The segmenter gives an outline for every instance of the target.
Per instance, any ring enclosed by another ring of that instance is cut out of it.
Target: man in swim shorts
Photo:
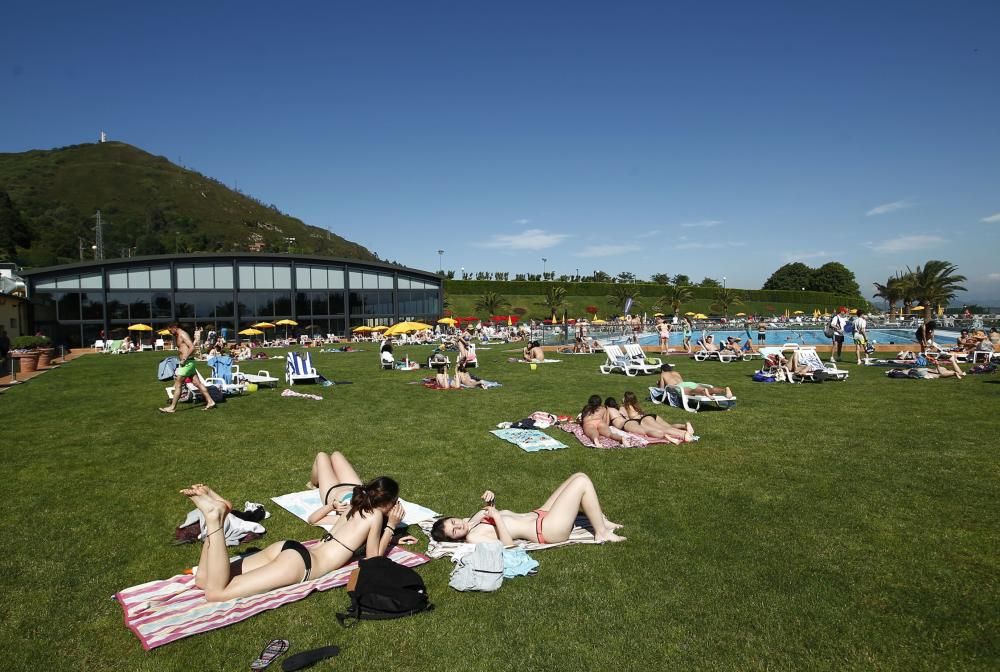
[[[196,372],[196,361],[194,357],[195,347],[200,337],[200,332],[196,331],[196,338],[194,343],[186,332],[176,323],[171,323],[167,327],[178,348],[178,356],[181,362],[175,371],[174,390],[170,406],[158,408],[161,413],[174,413],[181,394],[181,389],[185,379],[191,377],[194,385],[202,395],[206,402],[204,410],[209,410],[215,408],[216,404],[212,399],[206,387]]]
[[[658,387],[662,389],[668,386],[682,387],[694,394],[707,396],[722,395],[729,399],[733,398],[733,394],[730,388],[726,387],[719,387],[698,383],[688,381],[684,381],[681,375],[675,371],[668,370],[666,365],[662,366],[658,383]]]

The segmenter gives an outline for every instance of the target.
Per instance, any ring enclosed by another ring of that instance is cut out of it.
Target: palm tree
[[[488,291],[478,298],[475,304],[475,311],[483,311],[490,315],[498,315],[510,306],[510,302],[502,296],[492,291]]]
[[[965,287],[960,284],[968,279],[964,276],[956,273],[958,267],[950,262],[939,260],[929,260],[922,267],[918,265],[914,271],[907,268],[911,291],[924,307],[924,320],[930,320],[934,306],[943,306],[947,304],[954,298],[957,291],[966,291]]]
[[[675,315],[679,313],[681,306],[693,300],[694,296],[690,287],[683,285],[673,285],[668,288],[666,294],[657,301],[657,306],[670,305]]]
[[[720,287],[716,289],[715,298],[712,307],[721,309],[728,319],[728,308],[733,305],[742,305],[742,297],[739,292],[731,288]]]
[[[889,277],[884,285],[879,283],[873,283],[877,291],[872,295],[876,298],[881,298],[887,301],[889,309],[889,314],[891,317],[896,303],[903,300],[906,281],[901,274],[898,273],[894,276]]]
[[[641,305],[640,296],[640,291],[636,285],[616,285],[613,289],[611,294],[607,296],[607,299],[612,306],[618,308],[624,313],[626,304],[628,303],[628,299],[632,298],[632,305],[630,309],[633,309]]]
[[[557,311],[566,306],[566,297],[567,291],[565,287],[557,285],[546,287],[546,292],[542,302],[538,303],[549,309],[552,321],[555,321]]]

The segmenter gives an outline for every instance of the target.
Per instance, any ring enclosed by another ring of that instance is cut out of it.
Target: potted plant
[[[37,368],[39,353],[37,349],[41,338],[33,336],[18,336],[12,343],[13,347],[9,354],[11,358],[18,359],[19,365],[20,373],[33,373]]]
[[[36,348],[39,354],[37,364],[38,368],[48,367],[50,365],[54,349],[51,344],[51,340],[45,336],[36,336],[37,343]]]

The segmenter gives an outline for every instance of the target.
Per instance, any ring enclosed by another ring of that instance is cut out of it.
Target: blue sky
[[[533,272],[575,273],[632,271],[642,278],[657,272],[726,278],[730,286],[757,288],[779,265],[798,259],[814,267],[834,259],[854,270],[865,292],[895,271],[939,257],[954,262],[969,279],[967,299],[1000,303],[1000,57],[999,2],[576,2],[17,3],[6,8],[0,31],[0,151],[11,152],[94,141],[99,131],[200,171],[406,265],[433,270],[443,248],[445,269]]]

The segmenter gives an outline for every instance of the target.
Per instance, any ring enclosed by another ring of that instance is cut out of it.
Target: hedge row
[[[444,289],[450,295],[469,295],[480,296],[487,292],[495,292],[503,296],[518,295],[536,295],[543,296],[549,287],[560,286],[565,288],[567,296],[606,296],[612,294],[615,288],[627,285],[613,283],[575,282],[566,283],[546,281],[493,281],[471,280],[445,280]],[[868,305],[862,297],[847,297],[825,292],[782,290],[751,290],[737,289],[745,301],[768,302],[816,307],[846,305],[851,306]],[[634,284],[644,299],[656,299],[666,294],[668,286],[648,282]],[[690,286],[694,299],[714,300],[717,288]]]

